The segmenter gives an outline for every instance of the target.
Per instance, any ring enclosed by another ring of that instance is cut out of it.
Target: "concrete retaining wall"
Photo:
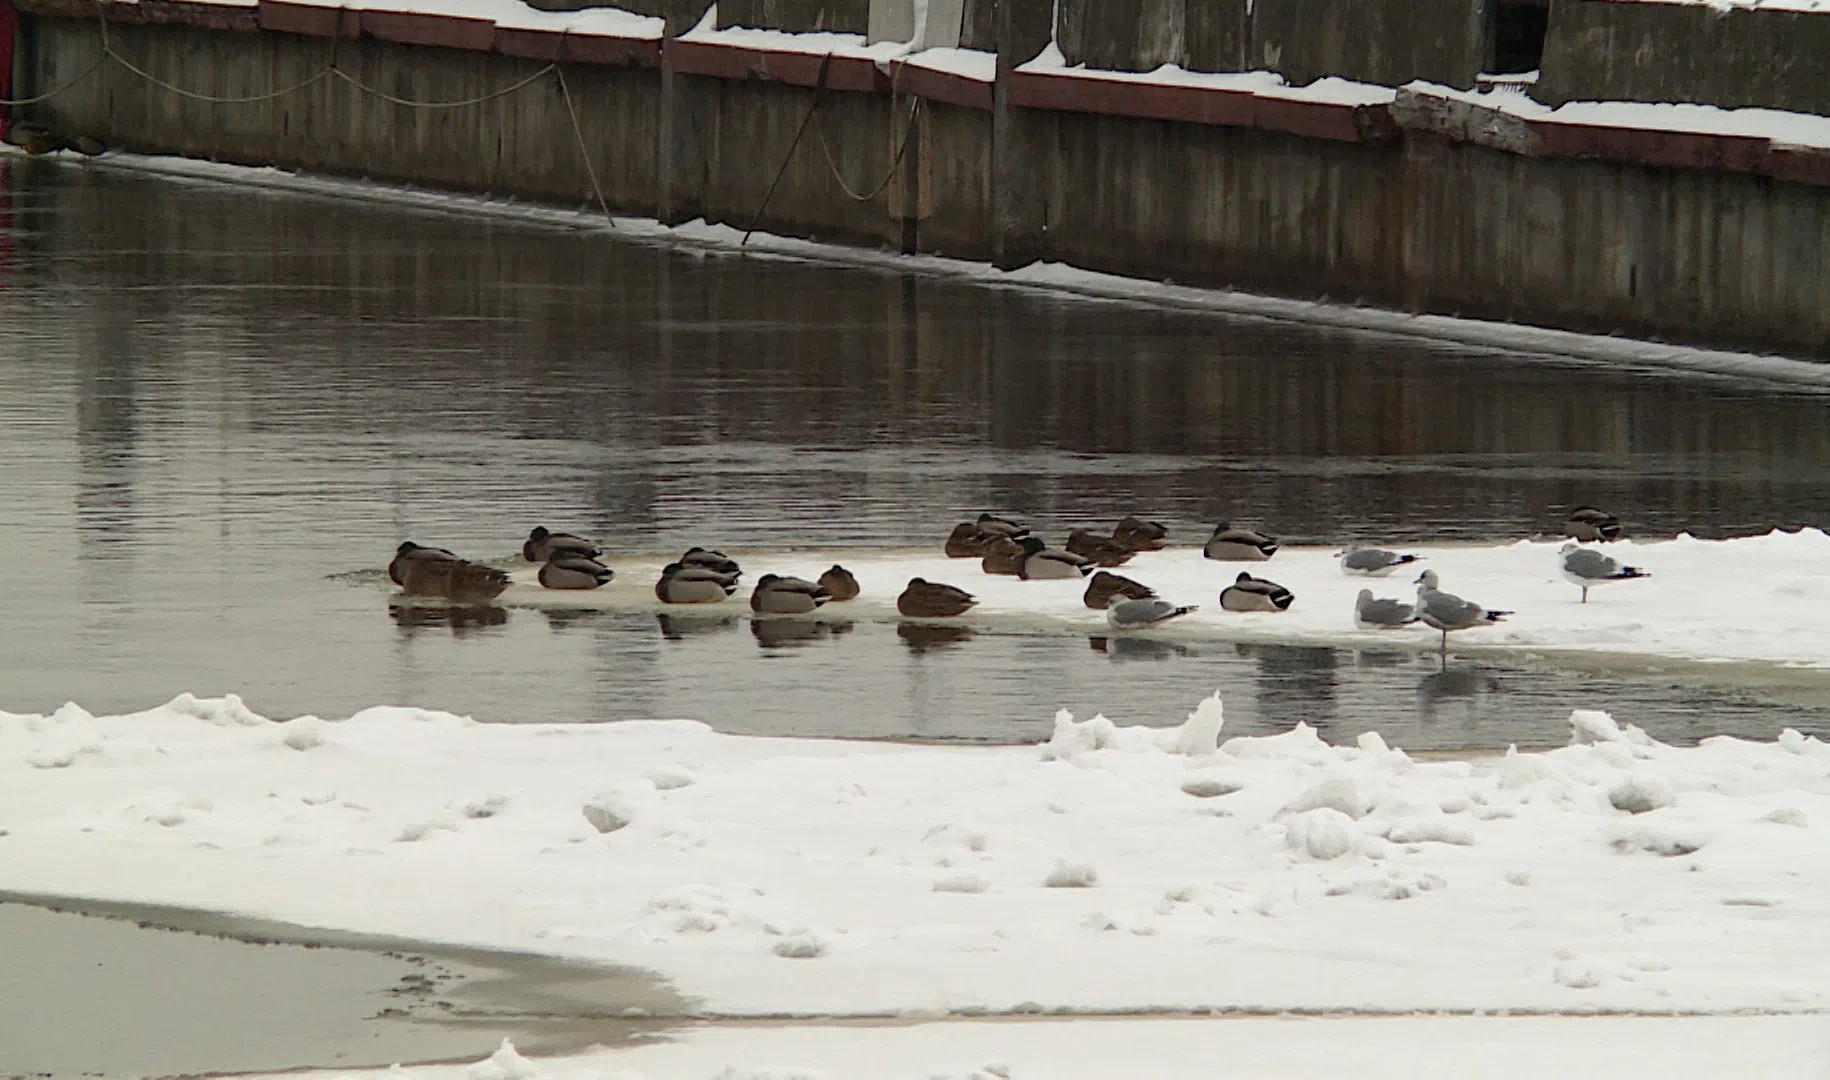
[[[934,72],[688,41],[565,43],[613,62],[565,64],[585,143],[611,206],[676,221],[694,217],[832,241],[930,251],[1016,266],[1040,257],[1142,277],[1713,344],[1750,345],[1830,358],[1830,158],[1746,139],[1639,132],[1480,116],[1463,102],[1406,96],[1395,106],[1353,107],[1011,69],[1046,44],[1051,3],[1020,0],[996,8],[1000,74],[995,86]],[[464,109],[421,110],[382,101],[334,77],[296,95],[244,106],[190,102],[148,85],[116,64],[26,115],[43,126],[129,148],[587,204],[591,188],[544,43],[458,24],[416,29],[326,8],[373,31],[355,39],[258,29],[254,14],[219,29],[174,24],[110,24],[113,48],[154,75],[204,94],[257,95],[319,74],[334,51],[340,69],[384,92],[415,100],[481,97],[536,75],[526,88]],[[27,95],[61,83],[95,61],[101,45],[97,21],[41,13],[25,18],[14,92]],[[474,42],[464,48],[402,42],[413,37]],[[883,186],[863,202],[846,195],[839,178],[856,191]]]
[[[1489,53],[1491,0],[1060,0],[1058,36],[1067,63],[1114,70],[1150,71],[1168,62],[1195,71],[1273,70],[1300,86],[1329,75],[1395,86],[1416,79],[1472,89]]]
[[[1759,107],[1830,115],[1830,14],[1740,9],[1721,13],[1705,5],[1643,2],[1611,3],[1592,0],[1553,0],[1537,97],[1554,105],[1573,100],[1614,100],[1707,103],[1731,108]]]

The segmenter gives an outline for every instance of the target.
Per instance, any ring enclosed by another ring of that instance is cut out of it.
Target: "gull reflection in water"
[[[1127,635],[1093,635],[1088,638],[1091,650],[1106,654],[1114,661],[1161,661],[1193,655],[1186,645],[1158,638]]]
[[[921,622],[903,621],[898,624],[897,635],[911,651],[918,654],[952,648],[975,637],[975,631],[969,626]]]
[[[391,603],[389,607],[390,618],[408,635],[427,629],[446,629],[455,636],[462,637],[474,631],[498,627],[507,623],[508,610],[495,606],[460,606],[429,604],[403,604]]]
[[[1489,668],[1457,667],[1429,673],[1421,678],[1418,685],[1419,709],[1426,715],[1433,714],[1442,706],[1458,699],[1464,700],[1471,705],[1479,695],[1498,692],[1502,685],[1501,680]]]

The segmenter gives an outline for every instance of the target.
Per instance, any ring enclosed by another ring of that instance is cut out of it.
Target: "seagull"
[[[1174,618],[1197,610],[1196,606],[1179,606],[1158,598],[1140,599],[1130,599],[1116,596],[1107,609],[1107,622],[1114,630],[1137,629],[1156,626]]]
[[[1386,576],[1399,566],[1409,564],[1419,560],[1418,556],[1410,554],[1401,555],[1389,550],[1377,548],[1351,548],[1339,553],[1343,573],[1360,576]]]
[[[1571,511],[1564,525],[1564,534],[1579,541],[1613,541],[1621,535],[1621,525],[1618,517],[1592,506],[1578,506]]]
[[[1640,568],[1624,565],[1615,559],[1596,551],[1584,548],[1574,541],[1569,541],[1560,548],[1562,574],[1565,578],[1582,589],[1582,602],[1586,603],[1588,591],[1591,587],[1607,582],[1649,577],[1649,572]]]
[[[1440,590],[1438,575],[1432,570],[1425,570],[1416,581],[1418,588],[1416,614],[1427,625],[1442,632],[1441,653],[1446,661],[1446,635],[1451,631],[1490,625],[1502,620],[1510,611],[1488,610],[1477,604]]]
[[[1363,630],[1392,629],[1411,625],[1420,619],[1415,605],[1389,598],[1375,598],[1370,589],[1361,589],[1357,597],[1354,619],[1356,627]]]

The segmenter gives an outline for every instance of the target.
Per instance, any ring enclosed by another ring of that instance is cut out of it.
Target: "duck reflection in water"
[[[1186,645],[1161,639],[1127,635],[1091,635],[1088,639],[1090,648],[1096,652],[1104,653],[1116,662],[1145,660],[1150,661],[1160,661],[1189,656],[1193,654]]]
[[[505,608],[491,605],[465,606],[426,604],[389,604],[389,613],[394,622],[409,635],[421,630],[439,628],[448,629],[453,636],[463,637],[475,631],[498,627],[506,624],[509,615]]]
[[[912,652],[918,654],[952,648],[975,637],[974,629],[967,626],[905,621],[898,624],[897,635]]]
[[[662,612],[655,615],[663,639],[670,641],[684,641],[688,636],[703,635],[733,629],[738,617],[735,613],[728,614],[700,613],[674,613]]]
[[[605,617],[606,612],[585,608],[572,609],[562,608],[547,608],[541,611],[550,628],[556,632],[566,631],[589,624]]]
[[[765,618],[753,618],[750,623],[753,635],[759,646],[765,649],[803,647],[817,642],[830,640],[850,632],[853,624],[848,620],[832,621],[791,618]]]

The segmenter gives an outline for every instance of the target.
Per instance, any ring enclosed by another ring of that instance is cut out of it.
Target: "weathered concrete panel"
[[[1248,0],[1061,0],[1058,9],[1057,41],[1067,62],[1095,68],[1144,72],[1170,63],[1195,71],[1225,72],[1242,70],[1249,25]]]
[[[1553,0],[1537,97],[1555,105],[1572,100],[1617,100],[1706,103],[1732,108],[1757,107],[1830,115],[1830,21],[1821,14],[1762,10],[1733,10],[1723,13],[1701,4],[1603,3],[1592,0]]]
[[[999,0],[965,0],[960,47],[985,51],[997,50],[998,34],[997,25]]]
[[[723,27],[745,27],[774,29],[790,32],[826,31],[865,34],[869,28],[870,0],[718,0],[718,26]]]
[[[1243,66],[1281,72],[1292,84],[1305,85],[1327,75],[1395,86],[1418,78],[1463,89],[1473,88],[1487,58],[1492,0],[1255,0],[1251,13],[1252,31]]]
[[[1250,40],[1251,0],[1185,0],[1184,35],[1187,56],[1182,65],[1190,70],[1205,72],[1233,72],[1246,70],[1247,49]]]

